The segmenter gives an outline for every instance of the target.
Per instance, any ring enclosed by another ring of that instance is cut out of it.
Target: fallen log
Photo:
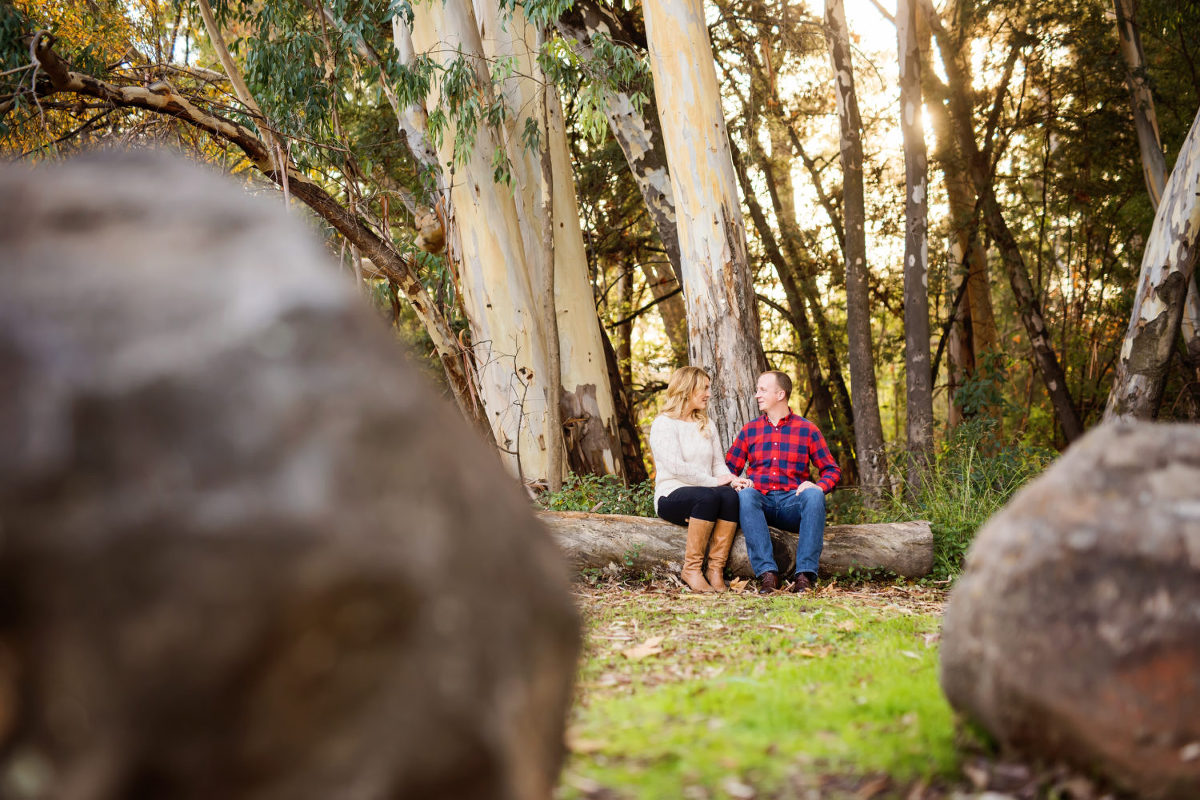
[[[659,519],[632,516],[546,511],[538,514],[576,570],[588,568],[605,569],[612,565],[619,569],[637,572],[662,570],[679,571],[687,530]],[[933,539],[930,523],[926,521],[827,526],[819,569],[823,576],[845,575],[852,570],[887,570],[902,577],[913,578],[929,575],[933,563]],[[797,535],[770,528],[776,561],[786,574],[794,563]],[[737,577],[754,578],[740,529],[735,539],[727,567]]]

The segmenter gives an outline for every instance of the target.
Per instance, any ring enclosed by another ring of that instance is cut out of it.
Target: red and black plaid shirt
[[[772,425],[766,413],[746,424],[737,436],[726,454],[726,462],[732,474],[739,475],[748,462],[747,476],[751,478],[759,491],[795,489],[805,480],[811,480],[826,493],[830,492],[840,479],[841,471],[831,454],[824,438],[816,426],[806,419],[790,412],[776,425]],[[816,467],[820,480],[812,480],[810,467]]]

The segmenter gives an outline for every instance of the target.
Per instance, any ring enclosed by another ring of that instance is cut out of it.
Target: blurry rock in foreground
[[[557,551],[496,459],[404,361],[391,336],[332,269],[310,232],[275,203],[252,199],[218,176],[165,156],[102,156],[34,171],[0,171],[0,786],[1,798],[280,798],[548,798],[563,756],[562,733],[578,646],[577,623]]]
[[[1200,798],[1200,425],[1139,424],[1109,425],[1091,432],[983,527],[969,553],[967,570],[955,587],[947,607],[942,642],[942,684],[952,704],[979,722],[1005,746],[1041,760],[1062,760],[1110,778],[1140,796],[1158,798]]]

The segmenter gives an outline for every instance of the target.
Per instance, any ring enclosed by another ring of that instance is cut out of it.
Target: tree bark
[[[961,308],[965,327],[968,320],[970,328],[970,349],[959,362],[966,367],[965,374],[972,374],[988,355],[998,351],[999,337],[992,302],[986,249],[979,233],[979,214],[976,205],[976,196],[963,155],[957,148],[954,127],[944,101],[949,90],[930,70],[922,70],[923,95],[928,98],[938,97],[938,102],[926,103],[936,135],[935,157],[942,169],[948,201],[951,230],[948,245],[950,271],[959,275],[967,284]],[[929,64],[931,55],[929,26],[922,13],[918,18],[922,61]]]
[[[922,109],[920,52],[916,28],[916,0],[898,0],[896,17],[898,42],[901,119],[905,158],[906,186],[905,214],[906,222],[904,269],[904,308],[905,314],[907,441],[910,460],[909,485],[916,486],[933,446],[932,377],[929,354],[928,272],[927,208],[928,204],[927,158],[921,114]]]
[[[1119,39],[1127,70],[1126,78],[1130,93],[1131,104],[1147,188],[1153,208],[1157,211],[1162,198],[1167,178],[1166,162],[1162,146],[1153,98],[1146,76],[1146,65],[1136,18],[1136,0],[1114,0]],[[1185,348],[1194,364],[1200,353],[1200,289],[1194,276],[1188,284],[1182,319]],[[1200,369],[1194,371],[1194,379],[1200,381]]]
[[[1143,256],[1138,289],[1129,326],[1122,346],[1104,416],[1105,420],[1130,418],[1153,419],[1161,403],[1167,367],[1180,326],[1186,288],[1194,273],[1200,224],[1200,121],[1198,114],[1183,144],[1159,205]]]
[[[558,386],[548,373],[544,329],[533,299],[536,270],[531,265],[518,211],[516,192],[494,181],[492,155],[503,144],[500,133],[480,124],[465,164],[450,167],[446,180],[449,190],[446,212],[461,233],[453,242],[463,250],[450,256],[460,267],[459,281],[465,310],[470,321],[483,401],[495,439],[511,472],[521,479],[546,477],[547,467],[545,440],[547,403],[558,401]],[[415,48],[443,67],[455,61],[459,54],[467,59],[480,95],[491,100],[492,82],[475,13],[468,0],[450,0],[445,3],[421,4],[414,9],[413,41]],[[439,163],[454,165],[456,125],[451,119],[438,147]],[[436,85],[428,103],[435,108],[442,99]]]
[[[539,146],[542,250],[542,288],[543,318],[547,328],[548,369],[550,377],[559,387],[563,383],[557,319],[555,251],[555,192],[551,145],[551,85],[547,82],[542,87],[540,94],[540,115],[539,124],[542,134]],[[546,477],[548,490],[553,493],[561,490],[565,464],[562,432],[564,403],[547,402],[547,449],[548,468]],[[535,36],[536,52],[540,52],[545,39],[540,28]]]
[[[565,512],[541,512],[537,515],[548,528],[569,561],[576,570],[587,568],[605,569],[612,564],[623,570],[635,571],[678,570],[684,549],[686,529],[656,518]],[[819,565],[822,576],[844,575],[852,571],[883,569],[909,579],[929,575],[933,564],[933,538],[929,522],[909,522],[827,526],[825,531],[824,546]],[[794,563],[797,535],[772,528],[771,533],[777,563],[784,569]],[[726,565],[735,576],[751,580],[754,576],[746,552],[744,538],[738,533]]]
[[[575,425],[570,436],[572,466],[597,474],[623,474],[615,410],[586,262],[563,123],[556,91],[549,91],[545,139],[552,170],[554,234],[552,261],[546,262],[542,235],[547,225],[539,198],[542,166],[536,153],[525,148],[520,130],[530,109],[539,107],[535,35],[518,9],[508,16],[495,1],[478,3],[481,19],[466,0],[418,6],[412,38],[418,49],[444,63],[461,52],[472,60],[481,97],[490,97],[493,89],[486,59],[499,57],[516,59],[517,70],[498,87],[498,97],[508,108],[500,130],[480,126],[466,166],[450,169],[448,213],[458,227],[460,282],[477,349],[484,400],[498,445],[509,455],[508,464],[520,477],[547,478],[554,467],[548,462],[550,438],[563,435],[551,418],[559,408]],[[507,155],[513,186],[498,186],[493,178],[493,154],[498,151]],[[540,286],[549,286],[548,270],[553,270],[554,314],[535,301]],[[446,135],[438,160],[448,165],[453,159],[453,135]],[[553,342],[561,349],[561,376],[549,364]]]
[[[668,259],[669,265],[643,263],[642,267],[656,299],[661,299],[681,285],[682,271],[673,191],[656,102],[652,92],[638,111],[629,92],[617,90],[607,94],[605,111],[611,133],[622,151]],[[619,12],[588,0],[580,0],[571,11],[564,13],[557,23],[558,30],[565,37],[575,42],[582,56],[592,57],[592,37],[602,34],[629,47],[635,47],[641,38],[632,28],[628,19]],[[657,307],[677,361],[682,365],[688,354],[686,311],[683,296],[677,294],[661,300]]]
[[[602,329],[602,341],[610,383],[614,389],[613,397],[616,409],[616,421],[622,458],[624,473],[628,482],[634,484],[646,481],[649,475],[646,469],[641,444],[640,434],[634,414],[634,406],[630,393],[621,379],[619,366],[615,351],[607,332]]]
[[[679,233],[683,284],[688,317],[689,356],[692,364],[704,367],[713,378],[713,399],[709,407],[722,442],[728,444],[746,422],[758,415],[751,390],[766,365],[760,342],[759,321],[747,256],[746,242],[714,62],[701,0],[661,0],[644,5],[651,66],[670,170]]]
[[[861,133],[862,125],[856,96],[848,30],[846,24],[843,0],[825,0],[825,31],[833,72],[840,127],[840,150],[844,179],[844,216],[846,243],[844,250],[847,300],[847,323],[849,343],[849,361],[860,481],[868,503],[874,503],[880,498],[887,484],[887,469],[875,376],[870,321],[869,276],[866,259],[865,218]]]
[[[1136,0],[1114,0],[1118,34],[1122,55],[1126,63],[1126,81],[1129,89],[1131,105],[1144,173],[1144,177],[1153,207],[1157,209],[1161,201],[1167,177],[1166,161],[1163,153],[1153,98],[1146,76],[1146,66],[1136,19]]]

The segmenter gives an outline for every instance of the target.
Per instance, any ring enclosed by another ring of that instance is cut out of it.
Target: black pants
[[[737,492],[727,484],[722,486],[712,487],[684,486],[676,490],[658,500],[658,515],[663,519],[678,525],[687,525],[689,517],[705,521],[721,520],[735,522],[739,520]]]

